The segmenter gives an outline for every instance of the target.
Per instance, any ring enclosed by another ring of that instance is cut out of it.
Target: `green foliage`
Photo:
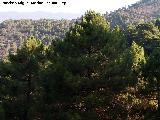
[[[155,24],[151,23],[140,24],[136,26],[130,25],[126,31],[117,26],[110,30],[110,25],[101,14],[91,11],[87,11],[84,16],[71,27],[63,40],[56,40],[50,45],[44,45],[42,41],[32,36],[27,39],[24,42],[15,54],[10,53],[8,58],[0,62],[0,99],[1,103],[0,108],[0,119],[11,120],[9,119],[22,120],[74,120],[116,120],[120,119],[137,120],[152,118],[155,112],[159,110],[160,101],[159,84],[159,63],[159,44],[153,44],[153,42],[159,43],[160,34],[159,29]],[[146,47],[151,49],[150,53],[147,53]],[[49,24],[44,25],[50,28]],[[158,116],[159,112],[155,114]]]
[[[139,46],[134,42],[133,42],[131,46],[131,50],[132,62],[132,70],[135,71],[140,72],[137,70],[140,70],[143,65],[144,65],[146,61],[145,58],[144,51],[143,47]]]
[[[34,102],[38,103],[40,101],[35,101],[35,98],[38,98],[40,94],[40,87],[36,86],[40,84],[38,80],[39,79],[40,71],[44,68],[43,66],[45,62],[45,57],[46,55],[45,50],[45,46],[39,41],[32,37],[31,37],[22,45],[21,49],[18,49],[17,54],[13,55],[11,54],[9,57],[9,61],[1,66],[5,68],[4,71],[1,71],[3,76],[1,76],[2,81],[4,81],[3,86],[2,86],[5,92],[6,92],[3,97],[4,101],[1,102],[3,102],[5,107],[4,108],[6,113],[7,119],[11,117],[15,117],[19,119],[31,119],[31,114],[30,110],[32,110],[32,114],[34,114],[33,110],[35,109]],[[12,112],[16,112],[16,114],[11,114]],[[16,107],[17,109],[14,108]]]

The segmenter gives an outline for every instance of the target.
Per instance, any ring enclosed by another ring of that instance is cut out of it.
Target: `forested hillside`
[[[30,36],[33,36],[37,38],[38,39],[42,40],[43,43],[48,45],[51,44],[52,40],[64,38],[65,34],[68,30],[73,24],[75,20],[69,21],[71,20],[56,20],[43,19],[39,20],[7,20],[1,23],[0,24],[0,58],[3,58],[7,56],[9,52],[14,53],[16,53],[16,49],[20,47],[20,46],[24,41],[26,39]]]
[[[109,13],[111,14],[106,14],[106,18],[111,22],[111,25],[112,27],[118,25],[123,27],[124,28],[129,24],[133,24],[146,22],[151,21],[160,17],[160,1],[158,0],[140,0],[140,1],[127,7],[124,7],[114,11],[114,12]]]
[[[52,40],[54,40],[58,38],[64,38],[66,32],[68,31],[69,27],[73,25],[77,20],[56,20],[43,19],[39,20],[7,20],[1,23],[0,24],[0,57],[1,59],[6,57],[9,53],[10,52],[14,54],[15,52],[16,54],[16,48],[20,46],[27,37],[32,36],[33,36],[41,40],[42,40],[42,42],[46,44],[50,44]],[[156,19],[160,17],[160,1],[158,0],[142,0],[138,2],[125,8],[121,8],[109,14],[105,14],[106,20],[110,22],[111,26],[111,30],[112,29],[117,25],[123,28],[123,29],[127,29],[128,24],[133,24],[135,25],[139,23],[143,23],[156,20]]]
[[[123,8],[104,16],[94,11],[88,11],[77,20],[49,20],[45,19],[37,20],[9,20],[5,21],[0,24],[0,58],[6,58],[0,60],[0,120],[159,120],[160,118],[160,21],[158,13],[160,12],[159,0],[141,0],[141,1],[126,8]]]
[[[64,38],[54,42],[53,44],[47,45],[34,37],[30,37],[25,40],[20,49],[17,50],[17,54],[10,54],[7,59],[0,62],[0,120],[158,120],[160,116],[160,56],[160,21],[158,20],[153,23],[146,23],[129,26],[125,31],[118,26],[111,29],[108,21],[100,14],[93,11],[87,11],[84,16],[81,17],[79,22],[77,22],[69,29]]]

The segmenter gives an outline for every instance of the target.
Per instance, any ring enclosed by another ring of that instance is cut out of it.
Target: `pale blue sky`
[[[39,0],[40,1],[44,1],[45,3],[45,4],[39,5],[34,5],[28,4],[26,3],[24,6],[19,4],[15,5],[6,5],[2,4],[3,0],[0,0],[0,12],[8,11],[25,12],[33,12],[38,11],[51,12],[55,13],[59,12],[68,13],[83,13],[88,10],[93,9],[91,10],[96,10],[97,12],[104,13],[107,11],[109,12],[119,8],[124,7],[130,4],[132,4],[140,0]],[[47,2],[51,2],[54,1],[59,3],[56,5],[46,3]],[[38,0],[23,0],[21,1],[28,2],[35,1],[37,2]],[[15,1],[19,2],[22,0],[12,0]],[[62,2],[66,2],[66,5],[63,5]],[[5,0],[3,1],[7,1],[7,0]]]

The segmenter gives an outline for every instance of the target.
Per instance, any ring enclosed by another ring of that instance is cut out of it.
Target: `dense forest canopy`
[[[160,44],[160,19],[151,20],[146,20],[146,22],[141,22],[127,21],[130,23],[120,23],[120,25],[111,21],[111,16],[116,14],[112,12],[107,20],[105,16],[90,10],[87,12],[77,20],[68,21],[66,20],[48,20],[44,19],[36,21],[30,20],[11,20],[5,21],[0,24],[1,51],[1,56],[0,67],[0,120],[158,120],[160,117]],[[119,15],[118,11],[126,11],[130,9],[137,9],[154,4],[158,4],[159,0],[142,0],[126,9],[117,11],[118,15]],[[2,54],[4,49],[7,49],[8,54],[4,53],[4,57]]]
[[[102,15],[93,11],[87,11],[80,19],[79,21],[74,23],[65,34],[64,38],[60,38],[59,40],[53,40],[51,44],[47,44],[38,38],[32,36],[27,38],[15,54],[10,53],[8,57],[0,62],[0,119],[3,120],[81,120],[155,120],[159,119],[160,109],[160,80],[159,76],[160,72],[159,48],[160,38],[160,22],[157,18],[156,22],[143,23],[135,25],[129,25],[125,30],[118,26],[111,29],[110,24]]]

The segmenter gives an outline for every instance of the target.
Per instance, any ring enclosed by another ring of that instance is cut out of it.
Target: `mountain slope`
[[[59,39],[63,39],[65,35],[66,31],[68,31],[69,27],[74,23],[74,20],[60,20],[48,19],[32,20],[28,19],[25,19],[21,20],[5,20],[4,22],[0,23],[0,58],[4,58],[9,52],[14,53],[16,52],[16,48],[20,46],[23,42],[25,40],[30,36],[33,36],[37,38],[38,39],[43,40],[41,41],[45,44],[51,44],[52,40]]]
[[[5,20],[4,22],[0,23],[0,58],[5,57],[8,53],[9,52],[15,53],[16,47],[19,47],[22,42],[29,36],[34,36],[39,39],[46,44],[50,44],[53,39],[57,38],[62,38],[65,36],[65,32],[68,30],[71,25],[73,25],[76,20],[57,20],[53,17],[55,19],[48,19],[32,20],[30,19],[26,20],[27,18],[31,17],[33,19],[37,18],[37,16],[45,15],[46,16],[41,16],[47,18],[53,16],[50,14],[43,13],[36,12],[38,13],[30,14],[28,13],[24,14],[24,18],[26,18],[26,19],[20,20]],[[160,17],[160,0],[142,0],[138,2],[134,4],[133,4],[127,8],[124,7],[105,15],[107,20],[111,23],[111,27],[118,25],[124,28],[129,24],[136,24],[138,23],[151,21]],[[7,17],[9,17],[15,19],[19,19],[18,16],[20,16],[20,13],[16,13],[10,14],[10,12],[7,14],[0,13],[2,19],[7,19]],[[62,17],[61,14],[57,14],[57,16]]]
[[[151,21],[160,17],[160,0],[142,0],[138,2],[134,4],[133,4],[127,8],[124,7],[113,12],[107,15],[106,13],[106,17],[111,23],[112,28],[114,26],[119,25],[123,27],[126,27],[127,24],[131,23],[135,24],[136,23],[146,22]]]

